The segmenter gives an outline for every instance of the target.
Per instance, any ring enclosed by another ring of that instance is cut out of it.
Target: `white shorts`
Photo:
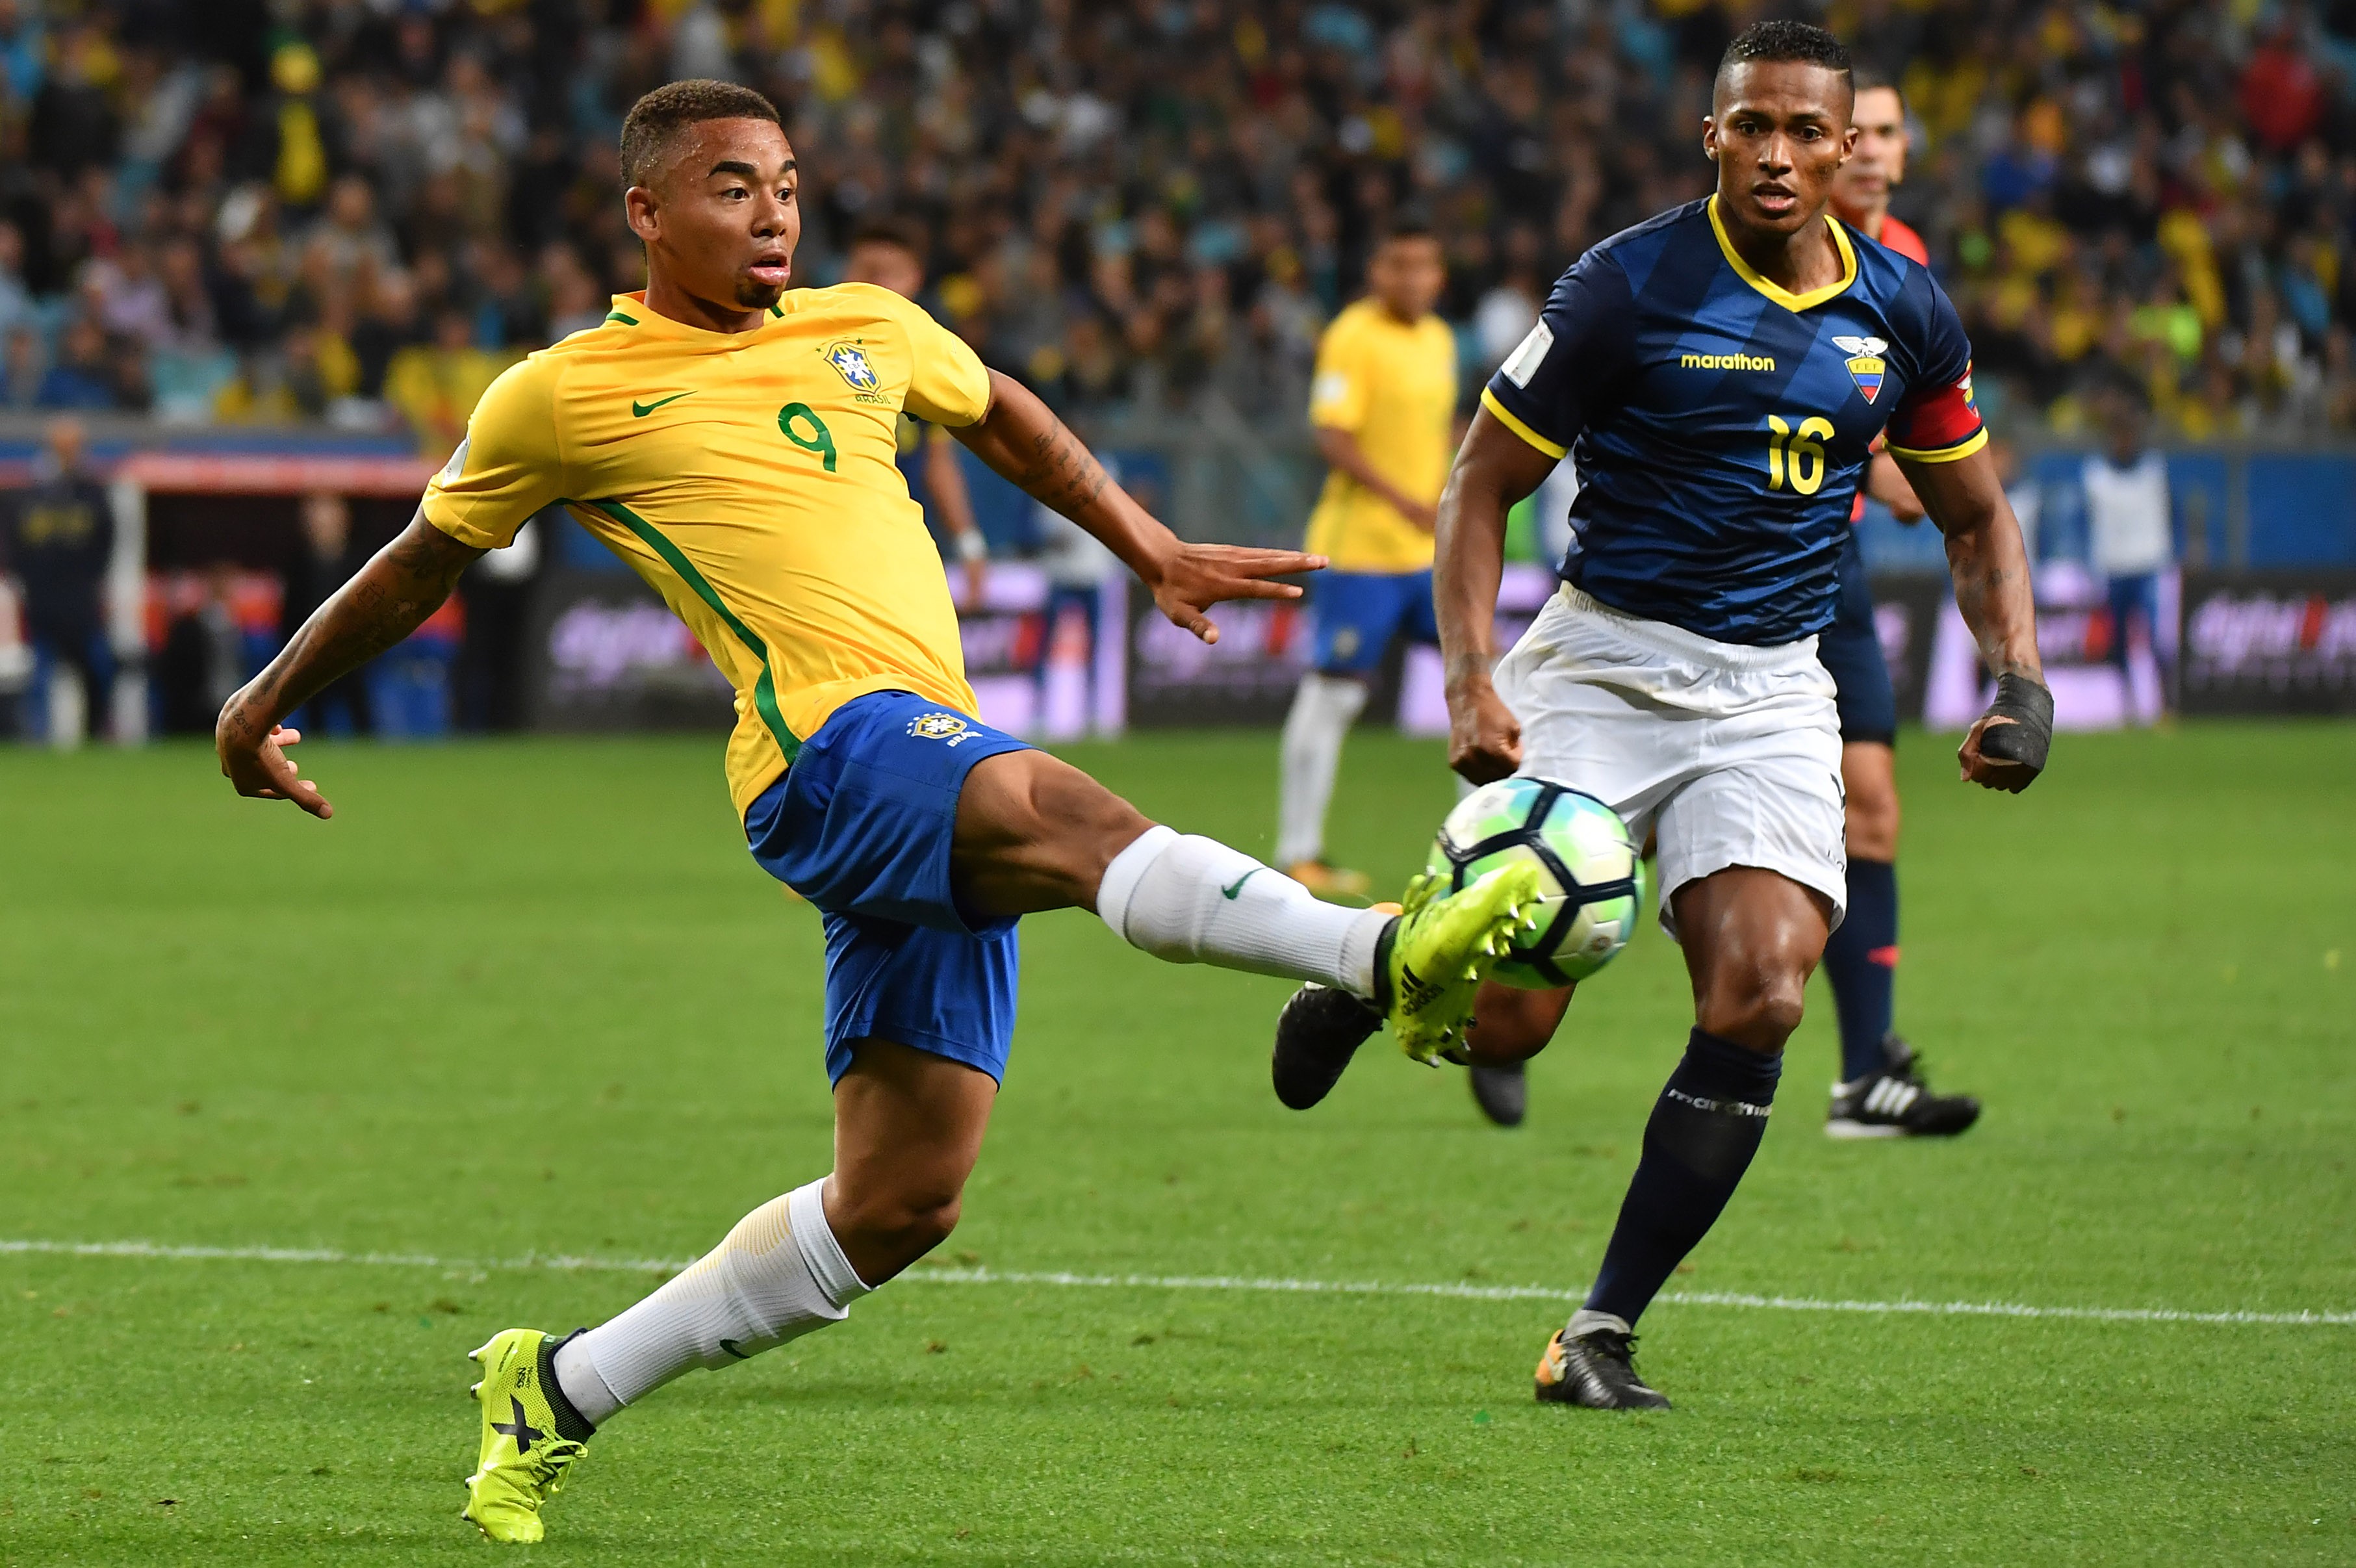
[[[1495,687],[1522,726],[1522,775],[1554,779],[1596,796],[1620,812],[1638,843],[1657,832],[1660,922],[1674,940],[1672,897],[1683,885],[1732,865],[1775,871],[1829,899],[1837,927],[1846,909],[1845,798],[1834,682],[1817,660],[1815,638],[1769,648],[1720,643],[1667,624],[1623,615],[1565,584],[1495,671]]]

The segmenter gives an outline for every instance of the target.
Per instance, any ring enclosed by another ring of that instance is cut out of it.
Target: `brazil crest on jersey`
[[[1590,248],[1555,286],[1538,325],[1483,392],[1483,406],[1524,439],[1552,456],[1572,456],[1580,482],[1562,576],[1605,605],[1726,642],[1772,646],[1814,634],[1834,618],[1841,543],[1872,442],[1887,426],[1890,450],[1914,462],[1951,461],[1979,450],[1987,437],[1972,398],[1969,344],[1953,306],[1924,267],[1876,244],[1859,242],[1826,215],[1844,268],[1839,283],[1795,295],[1753,272],[1730,243],[1709,198],[1669,211]]]

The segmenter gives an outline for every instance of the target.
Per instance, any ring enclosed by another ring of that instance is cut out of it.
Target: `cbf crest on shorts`
[[[906,733],[914,738],[941,740],[952,748],[978,736],[965,717],[954,714],[937,711],[920,715],[908,724]]]

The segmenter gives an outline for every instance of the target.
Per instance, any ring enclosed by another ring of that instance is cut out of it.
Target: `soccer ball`
[[[1503,983],[1526,989],[1551,989],[1586,979],[1601,969],[1633,936],[1642,902],[1644,866],[1623,820],[1600,800],[1551,780],[1515,777],[1483,786],[1464,798],[1445,819],[1427,862],[1427,870],[1446,879],[1450,891],[1459,890],[1484,875],[1522,859],[1539,866],[1542,900],[1537,929],[1523,934],[1492,972]]]

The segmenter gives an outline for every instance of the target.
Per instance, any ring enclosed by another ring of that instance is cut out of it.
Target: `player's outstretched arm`
[[[300,732],[280,728],[279,721],[329,683],[403,640],[447,600],[462,572],[485,552],[460,542],[420,516],[307,619],[272,663],[227,703],[217,723],[216,745],[222,772],[243,797],[290,800],[321,820],[332,816],[332,807],[310,780],[301,779],[284,748],[299,741]]]
[[[1501,423],[1484,407],[1476,412],[1447,478],[1437,510],[1433,595],[1446,675],[1446,694],[1451,717],[1450,766],[1469,782],[1482,784],[1512,775],[1521,761],[1519,724],[1494,691],[1490,674],[1499,654],[1494,644],[1494,608],[1502,577],[1507,512],[1543,482],[1557,462]]]
[[[1301,587],[1274,579],[1324,567],[1325,558],[1290,551],[1183,542],[1111,480],[1097,459],[1037,396],[1006,375],[991,371],[991,406],[981,421],[951,431],[995,471],[1103,542],[1149,587],[1164,616],[1207,643],[1217,641],[1218,630],[1205,612],[1214,604],[1242,598],[1288,599],[1301,596]]]
[[[1958,755],[1964,779],[2014,793],[2032,783],[2048,758],[2053,710],[2051,693],[2044,685],[2037,642],[2030,572],[2019,529],[1991,459],[1983,449],[1958,460],[1931,463],[1897,459],[1905,478],[1944,535],[1957,605],[1978,646],[1983,662],[1997,678],[1997,700],[1968,733]]]

